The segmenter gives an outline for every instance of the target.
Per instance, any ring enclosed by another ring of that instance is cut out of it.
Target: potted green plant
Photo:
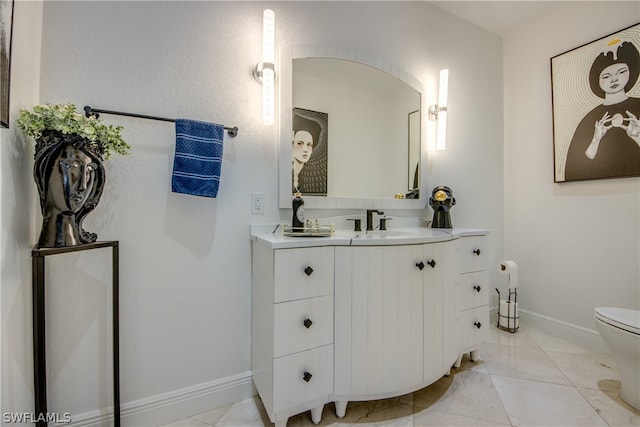
[[[105,159],[109,158],[113,152],[124,155],[129,153],[130,145],[124,141],[121,135],[122,126],[105,125],[101,120],[93,116],[87,117],[77,111],[74,104],[44,104],[34,106],[31,111],[21,109],[17,124],[25,135],[33,137],[36,141],[49,131],[56,131],[66,135],[77,135],[86,139],[88,145],[102,152]]]
[[[107,159],[114,153],[125,155],[129,152],[130,146],[121,136],[122,127],[103,124],[97,117],[86,117],[77,111],[74,104],[45,104],[34,106],[31,111],[22,109],[16,123],[26,136],[34,137],[36,143],[34,159],[34,178],[38,189],[43,217],[43,222],[38,247],[59,247],[90,243],[96,241],[98,235],[85,231],[82,227],[82,222],[87,214],[97,206],[102,193],[105,181],[105,171],[102,158]]]

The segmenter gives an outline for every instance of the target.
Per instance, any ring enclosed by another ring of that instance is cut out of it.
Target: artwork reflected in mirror
[[[406,194],[406,198],[411,199],[419,199],[419,194],[420,172],[419,168],[420,162],[420,110],[412,111],[408,116],[408,188],[409,192]]]
[[[292,130],[292,194],[299,192],[304,195],[327,196],[328,144],[328,114],[316,111],[295,107],[293,111]]]

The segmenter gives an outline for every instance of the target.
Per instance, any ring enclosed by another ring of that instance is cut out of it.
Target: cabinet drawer
[[[274,397],[273,405],[275,413],[287,409],[324,397],[328,398],[333,391],[333,345],[330,345],[274,359],[273,385]]]
[[[325,296],[275,304],[274,313],[274,358],[333,343],[333,295]]]
[[[460,340],[461,338],[460,348],[464,350],[464,349],[484,343],[486,340],[488,329],[491,325],[489,323],[489,313],[488,306],[484,306],[465,311],[460,314],[459,322]]]
[[[459,247],[458,245],[459,256],[460,272],[463,273],[484,270],[488,269],[488,246],[487,242],[488,240],[486,236],[470,236],[459,239]]]
[[[458,290],[458,303],[460,304],[459,309],[460,311],[487,305],[489,302],[488,298],[489,294],[488,273],[487,271],[479,271],[481,272],[468,273],[459,275]]]
[[[274,280],[275,284],[274,295],[274,303],[333,294],[334,268],[334,247],[316,247],[311,248],[281,249],[275,251],[274,270]]]

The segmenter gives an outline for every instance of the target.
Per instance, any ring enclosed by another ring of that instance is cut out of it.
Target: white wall
[[[252,392],[250,380],[250,277],[249,224],[289,221],[290,211],[277,209],[277,159],[278,129],[260,124],[260,87],[250,73],[261,55],[261,16],[265,6],[276,10],[276,44],[330,44],[363,48],[403,68],[424,83],[426,103],[435,103],[438,70],[450,68],[449,149],[431,154],[422,179],[424,192],[441,183],[452,187],[458,202],[451,215],[456,226],[491,228],[492,259],[502,258],[502,43],[499,37],[469,25],[423,2],[45,2],[42,35],[40,102],[72,102],[77,105],[163,116],[191,118],[239,126],[238,138],[226,138],[221,187],[216,200],[171,193],[169,184],[175,135],[172,124],[104,115],[105,122],[124,125],[124,136],[133,146],[132,155],[107,160],[107,186],[98,208],[86,219],[85,228],[98,233],[100,240],[120,239],[121,297],[121,396],[125,425],[158,424],[248,396]],[[48,260],[47,287],[48,352],[50,411],[69,411],[75,420],[101,419],[99,409],[111,403],[109,253],[97,251]],[[31,187],[30,164],[18,169],[3,160],[3,177],[20,173],[21,181],[9,184],[3,179],[3,206]],[[5,294],[3,290],[3,332],[14,317],[29,327],[30,308],[22,305],[5,314]],[[14,258],[21,266],[21,299],[28,302],[28,251]],[[5,236],[8,243],[25,246],[36,238],[27,232],[27,218],[15,218],[24,236]],[[265,192],[265,216],[250,216],[250,192]],[[11,359],[31,351],[30,336],[27,332],[7,356]],[[3,397],[27,387],[3,380]],[[31,375],[29,360],[20,363],[25,376]],[[398,215],[432,215],[428,209]],[[31,205],[22,209],[32,214],[37,206]],[[152,410],[156,403],[169,410]],[[32,222],[39,225],[40,213]]]
[[[596,306],[615,306],[640,309],[640,178],[629,178],[553,184],[553,147],[550,72],[549,58],[637,23],[640,19],[640,9],[637,2],[568,2],[551,16],[539,17],[504,38],[505,133],[505,256],[518,261],[521,280],[519,303],[534,317],[594,333],[593,311]]]
[[[28,412],[33,410],[33,363],[31,341],[31,286],[30,253],[34,241],[36,212],[39,208],[36,198],[32,175],[33,161],[33,149],[13,123],[21,108],[28,108],[38,102],[42,11],[42,2],[17,1],[14,9],[13,42],[10,103],[10,129],[0,129],[0,271],[1,369],[0,412]]]

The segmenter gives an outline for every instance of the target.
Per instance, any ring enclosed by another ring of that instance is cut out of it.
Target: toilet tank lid
[[[595,311],[602,317],[604,317],[618,323],[639,331],[640,329],[640,310],[611,307],[597,307]]]

